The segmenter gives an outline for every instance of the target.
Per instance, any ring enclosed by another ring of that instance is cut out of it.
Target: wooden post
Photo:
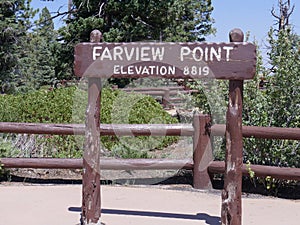
[[[193,143],[193,159],[194,163],[193,174],[193,184],[194,188],[199,189],[211,189],[212,186],[209,174],[207,169],[209,164],[213,159],[212,150],[209,132],[208,130],[211,120],[210,115],[196,114],[195,113],[193,121],[194,130]]]
[[[168,88],[164,89],[164,94],[162,98],[162,103],[164,108],[166,109],[170,108],[170,90],[171,89]]]
[[[225,177],[224,188],[222,192],[222,202],[221,217],[222,225],[241,225],[242,221],[242,207],[241,203],[242,181],[242,169],[243,157],[242,153],[243,149],[242,130],[242,109],[243,87],[243,80],[229,80],[229,100],[227,113],[226,128],[226,146]],[[243,42],[244,36],[243,32],[239,29],[235,29],[230,32],[230,42]]]
[[[86,114],[86,120],[85,143],[83,161],[83,177],[82,200],[82,214],[81,223],[84,225],[96,224],[100,224],[101,208],[100,180],[100,110],[101,88],[101,78],[88,78],[88,104]],[[100,42],[102,36],[101,31],[95,30],[91,32],[91,42]]]

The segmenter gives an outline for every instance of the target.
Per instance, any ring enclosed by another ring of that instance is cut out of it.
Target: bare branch
[[[274,17],[278,19],[280,19],[280,17],[275,14],[275,11],[274,6],[271,11],[271,13],[273,16]]]
[[[276,18],[279,21],[275,24],[278,24],[279,28],[277,29],[281,30],[286,28],[289,24],[289,19],[294,10],[295,6],[294,4],[292,8],[291,7],[290,0],[283,2],[283,0],[279,0],[278,3],[279,11],[279,15],[276,15],[276,13],[274,7],[272,8],[271,12],[272,16]]]
[[[295,7],[295,6],[294,4],[289,14],[288,15],[289,18],[294,11]]]
[[[105,4],[105,2],[103,2],[100,6],[98,16],[100,19],[102,11],[103,7]]]
[[[28,28],[32,28],[34,27],[42,24],[52,20],[59,17],[63,17],[67,15],[69,15],[73,13],[75,13],[79,10],[74,9],[74,8],[70,10],[64,12],[60,12],[60,9],[63,7],[60,7],[57,11],[56,13],[55,11],[55,15],[49,18],[38,22],[38,23],[33,24]]]
[[[139,17],[137,18],[133,17],[135,16],[131,14],[131,17],[136,21],[140,22],[145,25],[149,27],[153,27],[153,26],[147,23],[140,18]]]

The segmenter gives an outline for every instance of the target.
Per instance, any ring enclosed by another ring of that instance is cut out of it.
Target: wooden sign
[[[248,43],[151,43],[81,43],[76,45],[75,50],[75,74],[80,77],[92,77],[107,78],[111,77],[126,78],[156,77],[167,78],[193,78],[197,79],[206,78],[210,78],[234,80],[240,80],[251,79],[255,76],[256,60],[256,49],[255,45]]]

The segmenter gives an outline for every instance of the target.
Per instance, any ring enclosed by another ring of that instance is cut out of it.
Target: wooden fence
[[[203,162],[204,152],[211,152],[209,141],[209,136],[203,135],[206,131],[206,123],[209,117],[204,115],[194,115],[194,125],[182,124],[145,124],[141,125],[135,124],[115,124],[113,125],[101,124],[100,129],[100,135],[137,136],[193,136],[194,140],[200,140],[199,143],[194,144],[194,155],[193,159],[180,160],[160,159],[108,159],[100,161],[101,169],[114,170],[125,170],[174,169],[180,169],[180,168],[193,170],[195,174],[200,173],[202,171],[197,171],[195,165],[200,165],[201,161]],[[40,134],[65,135],[85,135],[85,126],[82,124],[44,124],[22,123],[12,123],[0,122],[0,133],[17,133]],[[68,159],[34,158],[1,158],[0,163],[6,168],[42,168],[65,169],[70,169],[83,168],[82,159]],[[194,181],[194,188],[207,188],[201,181],[200,176],[195,176]],[[212,160],[212,156],[210,156],[209,160],[205,160],[207,164]],[[210,180],[207,173],[206,181]]]
[[[210,141],[212,136],[224,136],[225,130],[225,125],[218,124],[210,126],[210,116],[200,114],[194,116],[194,121],[193,125],[187,124],[172,124],[168,125],[162,124],[145,124],[141,125],[135,124],[114,124],[116,125],[101,124],[100,129],[101,135],[126,135],[145,136],[192,136],[194,140],[194,153],[192,159],[182,159],[178,160],[170,159],[101,159],[101,170],[141,170],[182,169],[193,170],[193,178],[194,187],[202,189],[211,188],[211,182],[210,178],[212,174],[225,172],[225,162],[212,161],[212,151]],[[16,133],[39,134],[66,135],[85,135],[85,126],[82,124],[48,124],[18,123],[0,122],[0,133]],[[82,159],[35,158],[1,158],[0,163],[6,168],[31,168],[64,169],[79,169],[83,167]],[[281,139],[300,140],[300,128],[285,128],[265,127],[243,126],[242,133],[245,138]],[[292,168],[257,165],[251,165],[250,167],[257,177],[263,177],[270,176],[274,178],[289,180],[300,180],[300,168]],[[243,165],[242,174],[248,177],[249,173],[247,166]]]
[[[186,88],[182,86],[172,86],[168,87],[154,87],[134,88],[125,88],[121,89],[122,91],[129,92],[133,92],[148,95],[155,97],[159,96],[162,99],[159,99],[164,108],[171,108],[175,106],[179,106],[183,101],[184,103],[184,98],[181,96],[188,94],[197,93],[200,91],[196,90],[186,90]]]

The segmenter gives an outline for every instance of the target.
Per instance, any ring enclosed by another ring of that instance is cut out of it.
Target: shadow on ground
[[[167,213],[163,212],[143,211],[129,210],[109,209],[102,209],[102,214],[121,215],[131,216],[148,217],[168,218],[173,219],[194,220],[199,220],[204,221],[209,225],[219,225],[220,223],[220,217],[211,216],[205,213],[197,213],[196,215],[190,214]],[[81,208],[79,207],[70,207],[68,210],[72,212],[81,212]]]

